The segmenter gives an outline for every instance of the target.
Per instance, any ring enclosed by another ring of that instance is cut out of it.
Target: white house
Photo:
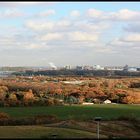
[[[111,102],[111,101],[107,99],[108,100],[106,100],[102,103],[106,104],[110,104]]]
[[[81,103],[84,105],[93,105],[95,103],[86,102]]]

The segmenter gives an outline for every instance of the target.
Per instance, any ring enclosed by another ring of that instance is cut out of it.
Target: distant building
[[[140,71],[140,68],[137,68],[137,71]]]
[[[99,65],[95,65],[94,64],[93,69],[98,70],[104,70],[104,67],[102,67]]]
[[[108,66],[103,69],[108,70],[114,70],[117,71],[115,70],[122,71],[123,69],[123,67],[119,66]]]
[[[71,66],[69,65],[67,65],[63,67],[66,69],[69,70],[71,69]]]
[[[79,84],[83,83],[83,81],[79,81],[75,80],[77,81],[62,81],[63,83],[68,84]]]
[[[136,72],[137,70],[137,68],[133,67],[129,67],[128,70],[130,72]]]
[[[93,67],[91,66],[84,66],[83,69],[86,70],[93,70]]]
[[[97,98],[95,98],[94,100],[93,98],[93,103],[96,104],[101,104],[102,102],[103,101]]]
[[[106,100],[102,103],[106,104],[110,104],[111,102],[111,101],[107,99],[108,100]]]
[[[128,71],[128,65],[126,65],[123,67],[123,71]]]
[[[81,103],[84,105],[93,105],[95,103],[86,102]]]
[[[83,66],[76,66],[76,70],[83,70]]]
[[[134,72],[138,71],[137,70],[137,68],[135,67],[130,67],[127,65],[126,64],[123,68],[123,71]]]

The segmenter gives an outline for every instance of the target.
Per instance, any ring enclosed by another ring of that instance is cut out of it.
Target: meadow
[[[96,133],[94,133],[86,131],[72,129],[64,128],[59,128],[55,127],[51,128],[52,127],[38,126],[0,126],[0,138],[56,138],[54,137],[59,138],[96,138]],[[106,138],[106,136],[102,135],[101,134],[101,138]]]
[[[119,104],[96,104],[92,105],[77,105],[53,106],[42,106],[24,107],[2,107],[0,108],[0,112],[4,112],[8,114],[9,114],[9,116],[17,118],[24,117],[30,117],[38,115],[53,115],[57,117],[61,120],[73,119],[78,120],[89,120],[93,119],[98,116],[102,117],[103,120],[107,120],[116,119],[120,117],[125,117],[140,118],[140,106],[138,105]]]

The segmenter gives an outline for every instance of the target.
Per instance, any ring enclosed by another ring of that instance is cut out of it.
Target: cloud
[[[140,12],[132,11],[127,9],[123,9],[121,10],[117,13],[115,15],[116,18],[122,20],[140,20]]]
[[[111,28],[111,24],[106,22],[100,22],[96,23],[92,22],[88,21],[90,22],[84,22],[80,21],[82,22],[78,22],[74,24],[75,28],[76,29],[81,31],[85,31],[97,33],[102,32],[107,29]]]
[[[123,27],[124,31],[138,33],[140,33],[140,23],[138,22],[136,23],[126,25],[128,26]]]
[[[41,37],[41,40],[44,41],[50,41],[61,40],[63,38],[62,34],[58,33],[49,33]]]
[[[55,22],[53,21],[41,21],[43,22],[39,21],[32,20],[28,21],[25,23],[25,25],[27,28],[33,30],[31,31],[40,32],[58,32],[58,31],[60,32],[63,31],[61,32],[69,30],[72,30],[70,29],[74,27],[69,25],[71,25],[71,22],[67,20],[60,20]]]
[[[50,21],[46,22],[42,22],[36,21],[38,22],[31,21],[27,21],[25,24],[25,26],[33,30],[38,31],[49,30],[53,29],[54,25],[54,22]]]
[[[44,17],[48,16],[55,15],[56,11],[55,13],[55,10],[49,9],[51,10],[43,11],[35,15],[36,16]]]
[[[71,10],[70,16],[73,17],[79,17],[80,16],[80,12],[77,10],[73,10],[72,12]]]
[[[27,44],[27,46],[23,46],[27,49],[32,49],[41,48],[41,45],[33,43],[30,44]]]
[[[70,40],[77,41],[97,41],[98,39],[98,35],[85,32],[77,31],[73,32],[68,33],[68,36]]]
[[[140,42],[140,32],[139,34],[137,33],[134,33],[130,34],[126,36],[121,38],[121,41],[128,42]]]
[[[108,47],[112,48],[112,50],[117,51],[119,53],[124,55],[128,53],[130,55],[134,55],[138,56],[139,50],[140,52],[140,46],[139,48],[140,44],[140,34],[135,34],[131,33],[133,34],[126,34],[120,37],[118,37],[114,39],[107,44]]]
[[[113,12],[109,12],[93,9],[88,9],[86,13],[86,16],[92,19],[95,19],[100,21],[101,20],[117,21],[131,21],[131,22],[135,21],[139,21],[140,19],[140,12],[138,11],[134,11],[127,9],[122,9],[118,11]]]
[[[40,21],[33,20],[25,21],[27,22],[25,24],[26,28],[33,30],[31,31],[40,32],[71,32],[78,31],[87,32],[92,33],[90,32],[98,34],[99,32],[103,32],[103,31],[108,29],[112,27],[110,23],[104,22],[98,22],[98,24],[90,21],[86,21],[86,22],[82,20],[74,21],[76,20],[66,19],[60,19],[56,21],[46,21],[48,20]]]
[[[128,42],[124,41],[124,39],[123,38],[125,37],[119,37],[121,38],[115,38],[110,41],[107,45],[112,47],[113,49],[124,48],[124,47],[128,49],[128,47],[132,46],[132,42]]]
[[[104,12],[99,10],[93,9],[88,9],[87,12],[87,16],[88,16],[92,18],[98,18],[104,15]]]
[[[14,47],[17,42],[16,38],[14,36],[7,34],[9,35],[0,35],[0,49],[5,49],[14,48],[13,45]]]
[[[56,26],[62,27],[66,26],[70,26],[71,24],[71,22],[67,20],[61,20],[56,22]]]
[[[26,15],[27,14],[17,9],[13,8],[11,9],[6,9],[5,11],[1,11],[0,14],[0,18],[11,18],[22,17]]]
[[[51,5],[57,2],[0,2],[0,7],[11,7],[24,6],[32,6],[39,5],[42,6],[40,5],[44,6]]]

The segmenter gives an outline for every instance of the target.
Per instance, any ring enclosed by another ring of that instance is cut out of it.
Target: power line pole
[[[97,137],[99,140],[99,121],[97,121]]]
[[[97,121],[97,138],[98,140],[100,138],[99,133],[100,135],[99,131],[100,133],[100,127],[99,127],[101,119],[103,118],[99,117],[95,117],[95,119],[93,120]]]

